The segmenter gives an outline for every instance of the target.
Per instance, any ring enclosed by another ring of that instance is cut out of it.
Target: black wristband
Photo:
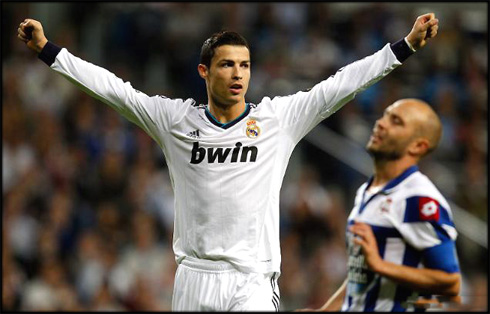
[[[414,53],[410,48],[403,38],[402,39],[390,45],[390,47],[395,55],[398,61],[402,63],[410,56]]]
[[[56,57],[61,50],[63,48],[61,48],[49,41],[48,41],[39,54],[38,57],[40,59],[44,62],[49,66],[51,66],[54,62]]]

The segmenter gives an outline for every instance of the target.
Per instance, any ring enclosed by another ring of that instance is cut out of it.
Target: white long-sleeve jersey
[[[175,196],[175,213],[173,247],[177,263],[188,256],[202,259],[227,261],[243,272],[280,272],[279,213],[279,194],[288,161],[295,146],[313,127],[339,109],[356,95],[388,74],[404,60],[403,53],[394,53],[409,49],[400,43],[387,45],[374,54],[344,67],[334,75],[316,85],[310,90],[283,97],[265,98],[258,104],[248,103],[242,115],[230,123],[223,125],[215,121],[205,106],[198,104],[192,99],[171,99],[158,95],[151,97],[133,88],[129,82],[125,82],[107,70],[76,57],[66,50],[48,42],[39,57],[52,68],[89,94],[107,104],[148,133],[160,146],[165,156]]]

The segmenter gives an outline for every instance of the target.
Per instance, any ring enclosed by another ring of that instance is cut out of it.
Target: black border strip
[[[219,122],[212,116],[207,107],[206,106],[205,113],[205,114],[209,121],[220,128],[227,129],[231,127],[239,122],[245,118],[250,112],[250,106],[247,102],[245,110],[239,117],[232,121],[228,123],[224,124]]]
[[[49,41],[48,41],[43,48],[39,54],[38,57],[40,59],[44,62],[49,66],[51,66],[54,62],[57,55],[58,55],[62,48],[59,47],[53,43]]]
[[[403,38],[393,44],[389,45],[395,55],[398,61],[402,63],[410,56],[414,53],[406,43],[404,38]]]

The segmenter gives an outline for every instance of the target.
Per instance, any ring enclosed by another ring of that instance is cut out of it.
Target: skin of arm
[[[337,312],[341,310],[342,305],[344,297],[345,297],[347,284],[347,279],[346,279],[341,286],[329,299],[319,310],[320,311],[335,311]]]
[[[364,223],[356,222],[354,225],[350,226],[349,230],[357,236],[354,240],[355,243],[361,246],[367,266],[373,271],[398,283],[415,290],[424,293],[438,294],[448,296],[458,296],[461,284],[461,275],[458,273],[448,273],[440,270],[424,268],[417,268],[396,264],[383,260],[380,256],[378,252],[377,242],[370,226]]]
[[[328,300],[321,308],[317,309],[309,309],[309,308],[297,310],[296,312],[339,312],[341,309],[344,297],[345,297],[347,284],[348,280],[346,279],[341,286]]]

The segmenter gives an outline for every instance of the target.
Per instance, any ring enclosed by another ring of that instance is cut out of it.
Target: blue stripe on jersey
[[[419,210],[419,200],[421,196],[414,196],[406,199],[406,205],[405,214],[403,222],[408,222],[406,223],[415,222],[420,222],[424,221],[420,219]],[[450,217],[447,209],[440,204],[439,205],[439,218],[437,223],[441,224],[445,224],[454,227],[454,224]]]
[[[451,239],[449,235],[445,229],[439,224],[435,222],[431,222],[430,224],[432,225],[438,237],[441,241],[442,242],[447,242],[451,241]]]
[[[414,173],[418,171],[419,169],[417,165],[413,165],[405,170],[402,174],[390,181],[383,189],[383,191],[385,191],[390,189],[396,186],[403,181],[409,176]]]
[[[375,236],[377,241],[385,241],[386,238],[402,238],[402,236],[400,232],[395,228],[390,227],[376,226],[370,225],[371,228]],[[350,232],[348,228],[356,222],[353,220],[348,220],[346,227],[346,234]],[[346,245],[348,245],[348,238],[346,235]],[[380,256],[383,256],[381,252],[380,250]]]
[[[407,309],[406,308],[402,306],[402,302],[408,298],[409,295],[410,297],[410,294],[407,294],[406,291],[407,289],[402,288],[401,286],[397,286],[397,290],[395,296],[393,307],[392,306],[391,312],[406,312]],[[403,301],[399,301],[402,300],[404,300]]]
[[[450,218],[448,210],[439,204],[439,217],[438,221],[424,221],[430,223],[433,227],[439,239],[443,242],[452,240],[446,230],[441,225],[447,225],[455,227],[454,223]],[[403,222],[405,223],[420,222],[425,222],[420,219],[419,210],[419,200],[420,196],[414,196],[406,200],[406,205],[405,214]]]
[[[415,197],[411,197],[406,199],[406,205],[405,214],[403,222],[409,223],[412,222],[419,222],[421,221],[419,215],[419,198],[420,197],[416,196]]]
[[[450,217],[449,215],[449,211],[445,208],[443,206],[439,205],[440,207],[440,215],[439,222],[442,224],[448,225],[454,227],[455,227],[454,223]]]
[[[361,203],[359,209],[359,214],[361,214],[366,207],[369,202],[376,196],[379,194],[385,194],[389,193],[388,190],[393,188],[395,187],[402,182],[409,176],[414,173],[418,171],[419,169],[417,165],[415,165],[408,168],[401,174],[397,177],[393,179],[378,193],[373,194],[368,200],[364,201],[365,194],[367,190],[373,181],[375,176],[371,176],[368,180],[362,196]]]
[[[423,251],[424,265],[428,268],[434,269],[438,269],[450,273],[460,272],[459,264],[456,252],[454,241],[446,241],[439,245],[429,248],[428,248]]]
[[[397,285],[396,291],[394,299],[394,304],[392,310],[394,312],[405,312],[406,308],[402,307],[402,303],[407,301],[408,297],[412,295],[413,292],[414,291],[401,285]],[[405,248],[405,252],[403,258],[402,265],[416,268],[420,262],[422,258],[422,253],[414,248],[407,245]]]
[[[366,296],[365,303],[364,312],[374,312],[375,307],[378,297],[381,284],[381,276],[377,276],[375,285],[368,291]],[[387,229],[395,229],[393,228],[387,228],[383,227],[371,226],[375,235],[378,247],[379,254],[383,258],[385,253],[386,243],[386,238],[387,238],[386,234],[394,232]]]
[[[365,195],[367,188],[363,193],[359,210],[359,215],[363,212],[367,205],[372,199],[378,195],[378,193],[373,194],[368,200],[364,200]]]
[[[402,238],[401,234],[396,228],[392,227],[373,226],[371,225],[372,230],[376,237],[377,242],[378,241],[382,241],[386,242],[386,238]],[[384,248],[382,253],[380,248],[379,247],[380,255],[381,256],[383,256],[384,252]]]

